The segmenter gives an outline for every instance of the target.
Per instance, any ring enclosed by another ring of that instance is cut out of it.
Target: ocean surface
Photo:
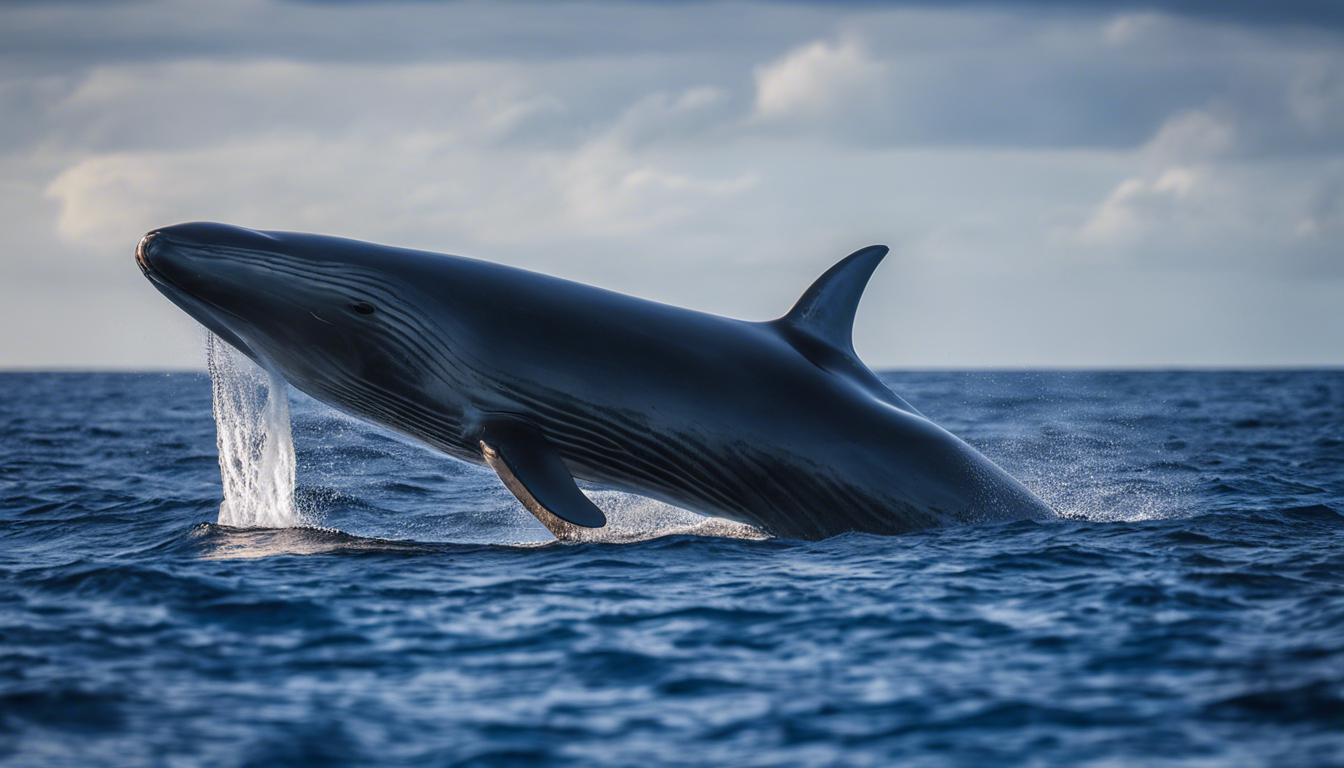
[[[297,485],[294,513],[310,528],[220,527],[222,490],[209,376],[193,374],[0,374],[0,766],[536,766],[1344,766],[1344,372],[896,372],[883,377],[913,405],[999,462],[1060,511],[1061,520],[949,528],[898,536],[845,535],[819,542],[765,539],[636,498],[595,490],[614,522],[607,541],[558,545],[487,470],[438,456],[291,394]]]

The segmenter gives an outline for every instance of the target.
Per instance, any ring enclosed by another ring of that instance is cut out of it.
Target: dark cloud
[[[1328,0],[1224,0],[1220,2],[1207,0],[851,0],[845,4],[854,7],[950,9],[962,11],[982,9],[993,10],[1009,10],[1019,14],[1040,11],[1080,12],[1101,14],[1152,12],[1238,23],[1262,25],[1301,25],[1344,30],[1344,5]],[[782,0],[796,5],[829,5],[828,0]],[[684,0],[684,4],[695,2],[710,2],[714,0]],[[350,2],[370,2],[374,0],[346,0]],[[317,0],[293,0],[297,2],[313,2]]]
[[[1100,14],[1154,12],[1237,23],[1261,25],[1299,25],[1344,30],[1344,4],[1323,0],[1224,0],[1220,2],[1207,0],[849,0],[844,4],[852,8],[923,8],[965,11],[979,9],[1008,10],[1018,13],[1036,11],[1084,12]],[[300,5],[346,5],[389,4],[387,0],[285,0]],[[423,5],[459,4],[463,0],[393,0],[393,4],[412,6]],[[829,6],[834,4],[834,0],[781,0],[778,4]],[[718,0],[656,0],[661,5],[697,5],[707,3],[719,4]]]
[[[132,2],[82,3],[27,3],[0,7],[7,23],[0,25],[0,62],[10,67],[65,69],[112,61],[148,61],[176,58],[278,57],[326,62],[403,62],[417,60],[521,60],[590,59],[615,56],[734,52],[744,56],[767,55],[768,40],[825,28],[833,14],[822,6],[779,7],[763,15],[756,4],[725,4],[688,13],[678,5],[577,1],[540,11],[543,6],[446,2],[366,3],[249,2],[211,5],[208,12],[190,14],[168,0],[136,0]]]
[[[1025,6],[1053,9],[1109,13],[1159,12],[1189,17],[1248,24],[1271,25],[1300,25],[1336,29],[1344,29],[1344,6],[1337,3],[1306,0],[1223,0],[1211,2],[1204,0],[1035,0],[1025,3],[1008,0],[981,0],[961,2],[954,0],[914,0],[910,5],[965,8],[990,7],[1021,9]]]

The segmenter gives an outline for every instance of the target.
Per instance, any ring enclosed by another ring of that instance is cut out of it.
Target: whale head
[[[283,232],[267,232],[214,223],[185,223],[154,230],[144,236],[135,250],[137,264],[159,291],[211,331],[263,367],[276,372],[299,389],[361,417],[404,407],[405,392],[423,390],[425,345],[447,338],[440,314],[428,310],[437,295],[435,281],[443,281],[442,271],[430,268],[435,255],[393,248],[377,248],[351,240]]]

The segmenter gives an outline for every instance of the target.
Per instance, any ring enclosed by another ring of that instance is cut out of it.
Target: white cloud
[[[1187,167],[1170,167],[1151,178],[1135,177],[1122,181],[1106,200],[1102,202],[1081,227],[1078,234],[1085,243],[1114,244],[1138,241],[1153,237],[1184,238],[1190,229],[1205,231],[1221,223],[1226,223],[1225,209],[1219,205],[1220,190],[1205,172]]]
[[[755,116],[761,120],[817,119],[833,116],[836,109],[843,106],[863,106],[863,102],[876,100],[881,96],[884,67],[870,56],[865,46],[853,35],[836,42],[818,40],[797,48],[775,62],[755,68],[754,77],[756,87]]]
[[[1153,138],[1133,154],[1145,172],[1122,180],[1082,223],[1076,234],[1082,242],[1095,245],[1120,245],[1158,238],[1180,243],[1193,235],[1205,235],[1219,228],[1235,228],[1242,223],[1239,217],[1240,194],[1220,175],[1216,162],[1235,148],[1236,129],[1229,121],[1202,110],[1190,110],[1171,116],[1161,127]]]
[[[653,142],[677,144],[693,144],[704,140],[704,133],[723,123],[729,116],[724,110],[730,106],[728,93],[722,88],[710,86],[697,86],[676,94],[661,90],[645,95],[623,111],[605,133],[609,137],[631,145]]]
[[[1155,35],[1167,30],[1167,18],[1155,13],[1121,14],[1102,27],[1102,35],[1105,42],[1110,45],[1120,47],[1151,41]]]
[[[185,188],[194,191],[192,180],[152,167],[133,155],[108,155],[87,159],[62,172],[45,189],[46,196],[60,202],[61,206],[56,222],[56,232],[61,239],[77,244],[98,245],[109,237],[127,242],[139,230],[148,229],[136,224],[153,220],[158,204],[157,197],[162,195],[170,199]]]
[[[1175,115],[1165,121],[1157,133],[1140,151],[1146,161],[1157,165],[1182,164],[1212,160],[1229,154],[1236,146],[1237,130],[1229,119],[1218,116],[1206,110],[1188,110]]]
[[[726,178],[700,178],[680,172],[666,170],[641,158],[615,137],[604,136],[586,144],[572,155],[560,157],[549,175],[549,180],[564,201],[564,211],[551,224],[569,235],[605,236],[641,233],[652,234],[678,221],[693,218],[694,209],[723,205],[722,199],[750,189],[758,180],[750,171]],[[548,238],[548,233],[533,231],[529,238]]]

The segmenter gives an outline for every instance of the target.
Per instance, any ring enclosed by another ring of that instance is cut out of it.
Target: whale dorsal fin
[[[583,494],[555,448],[536,427],[522,420],[508,419],[492,421],[485,426],[480,439],[480,447],[487,464],[496,471],[504,484],[526,508],[560,539],[572,538],[574,527],[604,527],[607,521],[604,513]]]
[[[856,309],[865,287],[874,270],[889,250],[886,246],[874,245],[856,251],[833,266],[813,283],[789,312],[774,323],[794,347],[817,366],[846,378],[880,400],[917,416],[923,416],[888,387],[858,359],[852,345],[852,330]]]
[[[841,260],[822,275],[809,287],[791,310],[779,321],[811,335],[835,347],[853,357],[852,330],[857,306],[869,279],[876,267],[889,250],[886,246],[874,245],[860,249]]]

